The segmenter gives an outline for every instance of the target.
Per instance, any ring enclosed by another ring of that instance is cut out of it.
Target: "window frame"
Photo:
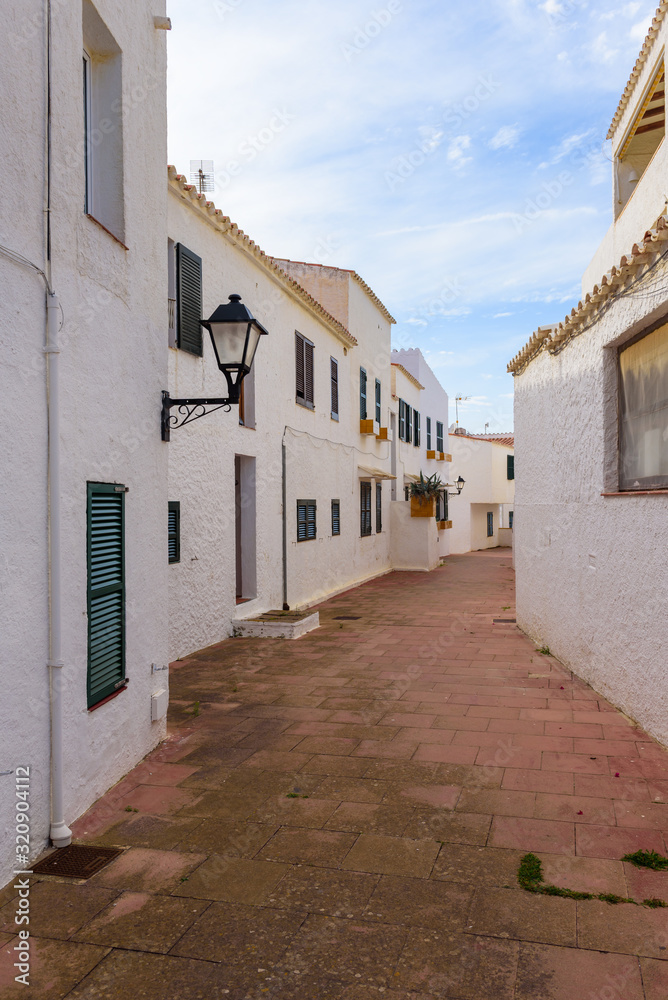
[[[420,421],[421,417],[420,412],[414,409],[413,414],[413,445],[416,447],[420,447],[421,439],[421,430]]]
[[[487,511],[487,538],[494,538],[494,511]]]
[[[371,486],[371,482],[367,480],[360,480],[360,537],[370,537],[372,534],[372,526],[371,499],[372,495]]]
[[[340,499],[331,499],[331,531],[332,537],[337,537],[341,535]]]
[[[330,413],[331,419],[338,421],[340,417],[339,404],[339,390],[338,367],[338,362],[335,358],[330,356]]]
[[[400,440],[405,440],[406,430],[406,404],[404,400],[400,398],[399,401],[399,424],[398,435]]]
[[[507,454],[507,481],[514,481],[515,477],[514,464],[514,454]]]
[[[180,563],[180,501],[168,501],[168,564]],[[175,514],[175,555],[173,558],[169,553],[170,523],[169,514]]]
[[[296,500],[297,518],[297,542],[299,543],[317,539],[317,502],[315,499],[307,500]],[[310,523],[309,514],[312,509],[313,514],[312,519],[312,534],[309,534]],[[300,538],[300,526],[302,523],[305,528],[305,536]],[[300,507],[304,507],[305,513],[304,518],[300,520]]]
[[[619,346],[616,353],[616,393],[617,415],[617,482],[619,492],[631,495],[651,491],[668,491],[668,475],[658,475],[640,478],[636,477],[633,484],[623,478],[623,440],[624,400],[623,385],[622,356],[626,350],[640,342],[665,326],[668,339],[668,316],[664,316],[660,320]]]
[[[441,454],[444,453],[444,426],[443,422],[437,421],[436,424],[436,451]]]
[[[299,405],[311,410],[315,410],[314,396],[315,396],[314,362],[315,344],[295,329],[295,402]],[[299,395],[299,369],[297,361],[300,341],[301,342],[302,386],[302,396]],[[310,386],[310,399],[307,393]]]
[[[360,389],[359,393],[360,399],[360,420],[364,420],[368,419],[367,414],[367,401],[368,375],[366,369],[360,365]]]
[[[426,450],[432,450],[432,438],[431,417],[427,416],[426,419]]]

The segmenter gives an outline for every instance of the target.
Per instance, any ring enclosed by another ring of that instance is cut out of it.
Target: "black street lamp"
[[[253,316],[237,294],[230,294],[228,304],[220,304],[208,320],[200,320],[201,325],[209,331],[214,352],[219,369],[227,380],[228,396],[224,398],[190,399],[172,399],[167,391],[163,391],[161,421],[162,441],[169,441],[171,431],[220,408],[231,409],[231,405],[239,403],[242,381],[251,370],[260,337],[269,333]],[[178,406],[179,415],[169,413],[172,406]]]
[[[460,495],[462,491],[465,484],[465,481],[461,475],[460,475],[454,485],[458,491],[455,493],[448,493],[447,496],[452,497]]]

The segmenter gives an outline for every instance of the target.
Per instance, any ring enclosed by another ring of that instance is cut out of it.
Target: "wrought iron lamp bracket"
[[[161,428],[162,441],[170,441],[170,431],[181,427],[221,408],[229,412],[232,405],[239,402],[238,398],[234,398],[235,394],[225,398],[203,398],[197,399],[191,398],[177,399],[171,398],[169,392],[163,390],[162,395]],[[170,413],[172,407],[178,407],[178,413]]]

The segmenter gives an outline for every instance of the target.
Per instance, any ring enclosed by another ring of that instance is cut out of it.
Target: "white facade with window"
[[[0,598],[3,725],[0,756],[3,772],[29,766],[32,857],[46,846],[52,820],[68,826],[164,736],[165,718],[152,720],[152,696],[167,686],[167,672],[152,672],[167,665],[166,513],[167,451],[159,432],[160,393],[168,377],[164,330],[165,255],[157,252],[166,239],[163,202],[154,200],[163,180],[166,150],[165,33],[154,28],[154,16],[164,13],[164,3],[63,0],[51,7],[51,146],[47,160],[47,5],[5,5],[0,80],[3,97],[0,164],[6,188],[0,206],[0,293],[3,304],[1,388],[6,401],[2,450]],[[13,775],[5,775],[0,786],[0,884],[13,870]],[[45,283],[38,270],[46,272],[52,288],[50,342],[60,353],[45,355]],[[60,487],[48,503],[48,461],[59,443]],[[49,722],[54,702],[62,706],[62,740]],[[45,232],[45,200],[50,166],[50,255]],[[52,790],[62,789],[62,815],[50,814]],[[59,773],[49,773],[52,754],[63,759]],[[52,653],[49,648],[49,572],[51,583]],[[47,365],[51,368],[50,391],[47,395]]]
[[[601,250],[594,259],[613,267],[602,277],[600,267],[583,300],[562,324],[540,330],[508,366],[515,376],[515,432],[521,463],[518,469],[515,550],[518,586],[518,623],[530,635],[662,741],[668,744],[668,674],[666,670],[668,581],[668,323],[667,267],[668,229],[664,213],[665,125],[654,113],[644,120],[659,126],[644,134],[659,140],[647,165],[636,164],[638,179]],[[648,38],[610,132],[617,161],[624,160],[624,148],[631,149],[640,115],[644,114],[668,32],[663,3],[657,15],[656,31]],[[615,176],[613,197],[617,197],[619,179]]]
[[[450,506],[453,525],[451,535],[451,553],[462,553],[512,544],[511,534],[514,506],[514,449],[511,436],[473,436],[460,427],[458,433],[450,433],[448,439],[453,462],[453,470],[464,478],[465,485],[461,495],[451,499]]]

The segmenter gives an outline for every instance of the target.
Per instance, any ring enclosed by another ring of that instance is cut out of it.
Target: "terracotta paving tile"
[[[407,803],[402,806],[395,803],[385,805],[355,802],[342,802],[324,825],[327,830],[376,833],[388,836],[402,836],[415,811],[413,806]]]
[[[435,730],[485,732],[489,724],[490,719],[469,716],[445,715],[440,715],[435,718],[434,727]]]
[[[339,867],[358,837],[353,833],[336,832],[329,830],[305,830],[282,828],[274,836],[259,852],[258,857],[268,861],[295,864],[310,864],[333,868]]]
[[[118,891],[88,884],[73,884],[68,882],[42,881],[32,883],[30,887],[30,918],[29,929],[31,937],[52,938],[65,940],[71,937],[79,928],[119,895]],[[12,901],[5,904],[0,911],[0,930],[15,935],[17,930],[15,918],[17,908],[16,902]]]
[[[5,1000],[24,996],[37,997],[41,1000],[60,1000],[67,995],[104,957],[108,949],[90,945],[30,936],[29,986],[16,982],[14,977],[21,972],[13,966],[17,959],[14,949],[20,938],[14,937],[0,948],[0,996]]]
[[[89,880],[88,886],[101,886],[139,892],[143,891],[168,893],[204,861],[204,855],[190,854],[133,847],[126,851],[109,865]]]
[[[334,776],[326,777],[315,793],[316,797],[339,801],[380,803],[391,788],[390,783],[372,779],[341,776]]]
[[[560,772],[548,772],[536,769],[525,770],[521,769],[508,768],[504,773],[501,787],[504,789],[522,791],[531,791],[564,795],[571,795],[574,791],[574,782],[572,774]]]
[[[386,986],[394,982],[393,973],[406,942],[407,932],[404,928],[385,924],[380,926],[318,915],[309,915],[294,939],[291,947],[285,957],[285,965],[295,972],[324,975],[333,979]]]
[[[604,756],[613,757],[622,756],[628,752],[629,743],[625,741],[605,738],[600,740],[586,739],[576,739],[574,741],[574,752],[577,754],[586,754],[598,757]]]
[[[304,738],[298,746],[299,753],[308,753],[327,754],[341,756],[347,756],[355,749],[359,741],[355,739],[351,739],[332,737],[323,737],[312,736]]]
[[[193,774],[197,772],[197,767],[174,763],[166,763],[157,761],[145,762],[128,774],[129,778],[135,777],[139,784],[176,786]]]
[[[177,846],[177,850],[183,852],[191,852],[204,856],[215,854],[237,857],[251,858],[262,848],[275,833],[279,823],[253,823],[246,820],[240,821],[211,817],[200,821],[196,828],[183,837]]]
[[[465,935],[453,937],[436,930],[417,928],[410,931],[407,943],[397,968],[398,976],[394,981],[398,984],[442,997],[455,997],[467,1000],[511,1000],[514,994],[519,948],[517,942]]]
[[[574,828],[575,824],[541,819],[527,819],[496,816],[493,820],[489,840],[490,846],[502,848],[521,849],[528,852],[537,852],[544,851],[549,853],[568,854],[575,854]]]
[[[404,831],[404,836],[413,839],[430,839],[446,843],[478,845],[486,844],[492,819],[491,815],[455,812],[451,812],[446,809],[424,811],[418,808],[414,816]]]
[[[576,905],[574,900],[564,899],[531,894],[518,888],[508,889],[502,888],[492,889],[486,888],[477,890],[466,926],[466,930],[475,934],[574,947],[576,943]]]
[[[251,818],[254,822],[276,827],[280,826],[291,827],[312,828],[317,829],[322,827],[332,815],[339,804],[339,799],[334,799],[303,797],[295,798],[284,795],[270,798],[254,811]],[[288,793],[292,795],[299,793]]]
[[[574,774],[575,794],[624,800],[647,801],[651,798],[650,791],[648,784],[644,779],[626,779],[619,777],[609,777]]]
[[[493,790],[475,791],[468,788],[464,788],[459,799],[457,810],[463,812],[520,817],[533,817],[536,799],[535,792],[523,791]]]
[[[650,801],[639,806],[634,802],[614,800],[614,809],[618,827],[625,827],[643,828],[657,830],[668,830],[668,804],[657,804]]]
[[[167,953],[170,949],[197,919],[203,910],[209,905],[207,901],[177,898],[146,893],[133,893],[127,892],[119,896],[75,934],[73,939],[84,943],[160,953]]]
[[[660,961],[644,958],[640,958],[640,964],[643,984],[645,992],[645,1000],[664,1000],[668,995],[668,962],[664,959]]]
[[[496,733],[517,734],[515,735],[542,737],[545,724],[540,722],[536,722],[514,719],[493,718],[488,721],[488,731]]]
[[[648,829],[640,829],[622,828],[610,826],[588,826],[584,824],[576,824],[576,853],[581,856],[607,858],[618,860],[627,853],[633,853],[638,850],[653,850],[664,854],[663,839],[659,832]]]
[[[625,894],[638,901],[642,901],[648,898],[659,898],[668,903],[668,871],[657,871],[639,868],[627,862],[622,862],[628,892]]]
[[[442,849],[434,866],[431,878],[451,882],[457,882],[477,888],[503,887],[510,888],[517,888],[517,874],[523,851],[509,850],[470,846],[462,844],[446,844]]]
[[[267,905],[278,908],[298,910],[302,912],[323,913],[331,916],[360,919],[381,876],[340,871],[302,865],[290,869],[267,899]]]
[[[487,767],[514,768],[523,770],[532,769],[541,769],[541,751],[522,749],[508,742],[509,737],[505,736],[499,743],[496,749],[489,747],[482,747],[477,754],[475,763]]]
[[[501,707],[496,707],[473,705],[468,709],[468,715],[472,717],[503,720],[519,720],[520,709]]]
[[[540,857],[542,864],[545,883],[580,892],[603,893],[610,893],[621,896],[627,896],[623,865],[621,861],[607,860],[595,858],[546,854],[541,852]]]
[[[256,752],[244,762],[242,766],[250,768],[260,768],[268,770],[295,772],[308,763],[311,755],[297,752],[283,752],[267,750],[261,750]]]
[[[521,944],[515,999],[520,1000],[583,1000],[604,1000],[643,1000],[643,989],[637,960],[618,954],[600,954],[599,952],[537,944]]]
[[[513,735],[513,745],[528,749],[567,754],[573,753],[573,740],[567,737],[539,736],[519,734]]]
[[[305,919],[306,914],[268,908],[225,903],[213,903],[193,924],[171,950],[171,954],[189,958],[195,958],[256,971],[258,964],[272,966],[279,962]]]
[[[261,904],[274,889],[289,869],[289,865],[272,863],[264,860],[250,860],[212,855],[174,889],[172,895],[199,899],[256,904]]]
[[[387,714],[381,721],[380,725],[391,726],[395,726],[403,728],[408,727],[413,727],[422,729],[430,727],[436,717],[422,714],[414,714],[397,712]]]
[[[395,738],[394,742],[406,742],[411,743],[414,747],[417,743],[424,744],[430,744],[447,745],[451,744],[455,734],[454,730],[444,729],[428,729],[406,728],[400,730]]]
[[[543,756],[542,766],[544,770],[565,771],[574,773],[609,774],[608,758],[598,757],[592,757],[584,755],[577,755],[573,753],[559,753],[545,752]]]
[[[342,864],[343,869],[386,875],[402,875],[420,878],[428,878],[439,851],[439,844],[431,840],[414,840],[368,834],[364,834],[358,837]]]
[[[344,757],[333,755],[315,755],[303,767],[300,773],[341,776],[359,776],[364,775],[368,768],[370,763],[368,758]]]
[[[607,903],[594,900],[578,902],[578,944],[580,948],[657,958],[665,958],[668,941],[668,923],[665,910],[622,904],[613,907]]]
[[[547,793],[538,793],[536,797],[535,818],[549,819],[615,826],[615,812],[609,799]]]
[[[121,810],[136,809],[143,813],[158,815],[174,814],[184,807],[194,802],[198,796],[197,792],[173,787],[142,784],[133,789],[119,800],[119,806]]]
[[[415,761],[424,761],[467,764],[474,764],[478,753],[477,747],[434,744],[420,744],[415,752],[414,757]]]
[[[441,810],[449,810],[454,809],[461,794],[461,785],[439,785],[435,784],[423,785],[413,785],[402,783],[388,783],[384,798],[384,802],[405,803],[411,803],[416,805],[429,806]]]
[[[389,876],[382,876],[369,901],[363,918],[371,922],[389,923],[394,925],[427,927],[440,930],[447,934],[461,933],[464,929],[473,893],[470,887],[459,884]]]
[[[127,1000],[130,996],[146,1000],[165,1000],[165,984],[169,984],[169,996],[183,1000],[244,1000],[248,995],[241,971],[210,962],[132,951],[114,950],[83,980],[76,990],[68,995],[68,1000]],[[78,945],[82,948],[91,946]]]

